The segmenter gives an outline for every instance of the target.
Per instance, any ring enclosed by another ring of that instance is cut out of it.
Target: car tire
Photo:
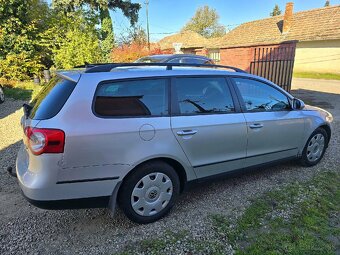
[[[145,224],[153,222],[163,217],[168,213],[175,203],[180,192],[180,181],[176,172],[172,166],[160,161],[152,161],[138,166],[131,174],[130,173],[124,181],[119,191],[118,197],[119,205],[127,217],[132,221],[138,223]]]
[[[4,103],[5,99],[4,91],[2,86],[0,84],[0,104]]]
[[[300,162],[303,166],[307,166],[308,167],[313,166],[320,162],[321,158],[322,159],[328,144],[328,135],[326,131],[322,128],[317,128],[311,135],[308,139],[301,156]]]

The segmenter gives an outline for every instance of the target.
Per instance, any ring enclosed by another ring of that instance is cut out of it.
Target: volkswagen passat
[[[308,106],[268,80],[245,73],[235,67],[230,71],[202,66],[179,64],[109,64],[92,66],[83,71],[58,74],[31,103],[24,106],[25,114],[22,121],[24,135],[23,144],[18,153],[16,164],[18,180],[24,195],[31,203],[41,208],[60,209],[87,207],[108,207],[113,211],[117,202],[129,219],[139,223],[148,223],[157,220],[167,214],[183,189],[190,182],[212,176],[217,176],[237,170],[280,162],[284,160],[298,159],[303,166],[313,166],[322,159],[331,136],[331,114],[319,108]]]

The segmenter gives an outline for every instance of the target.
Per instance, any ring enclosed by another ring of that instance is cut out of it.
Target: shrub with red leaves
[[[172,54],[172,50],[161,50],[158,44],[152,44],[151,47],[150,52],[148,49],[147,44],[132,43],[130,44],[126,44],[113,48],[111,52],[111,57],[112,61],[117,63],[126,62],[133,62],[138,59],[142,57],[150,55],[163,54]]]

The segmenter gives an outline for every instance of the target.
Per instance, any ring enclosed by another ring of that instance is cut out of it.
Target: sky
[[[207,5],[217,10],[220,17],[220,23],[230,29],[234,28],[241,23],[268,17],[275,5],[278,4],[283,14],[287,0],[204,0],[149,0],[149,13],[150,35],[150,40],[154,42],[164,37],[177,32],[186,24],[195,13],[196,9],[202,6]],[[129,20],[118,10],[111,13],[115,32],[117,36],[125,31],[130,27]],[[294,0],[294,12],[323,7],[326,0]],[[143,6],[139,13],[139,24],[146,29],[146,19],[145,0],[133,0],[130,2],[139,3]],[[340,0],[330,0],[330,5],[336,5],[340,4]]]

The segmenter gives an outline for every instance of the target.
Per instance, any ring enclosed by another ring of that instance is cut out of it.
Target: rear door
[[[178,142],[181,146],[187,157],[193,167],[198,178],[212,175],[244,167],[243,166],[246,154],[247,130],[244,117],[234,99],[235,95],[228,85],[225,78],[221,76],[217,77],[178,77],[173,79],[172,86],[172,113],[171,122],[172,130]]]
[[[287,95],[273,86],[258,80],[242,77],[238,78],[231,78],[234,83],[236,92],[238,93],[242,106],[247,124],[248,136],[247,155],[246,166],[250,166],[264,163],[295,156],[297,155],[299,145],[303,136],[304,128],[304,120],[300,112],[292,110]]]

